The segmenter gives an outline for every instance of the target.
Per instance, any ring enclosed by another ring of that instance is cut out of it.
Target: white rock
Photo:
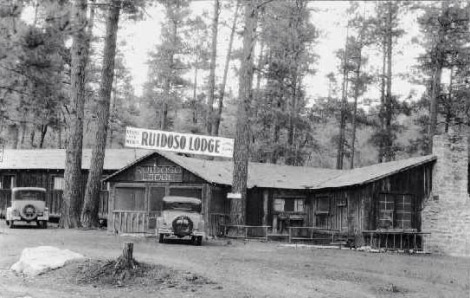
[[[10,269],[18,273],[22,273],[31,276],[33,276],[41,274],[52,269],[63,267],[67,261],[84,258],[84,256],[66,249],[62,250],[56,247],[48,246],[39,246],[41,247],[30,248],[26,248],[23,250],[19,261],[12,265]]]

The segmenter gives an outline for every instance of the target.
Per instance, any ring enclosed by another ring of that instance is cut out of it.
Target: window
[[[274,202],[274,211],[279,212],[283,212],[284,210],[284,206],[285,200],[283,199],[275,199]]]
[[[394,211],[395,207],[394,196],[389,194],[383,194],[380,196],[379,205],[379,228],[383,228],[387,229],[389,228],[393,228],[393,219]]]
[[[328,223],[330,208],[330,198],[327,196],[319,196],[321,197],[317,197],[316,201],[315,222],[315,226],[321,228],[328,228]]]
[[[396,209],[395,207],[396,215],[396,227],[402,229],[410,229],[411,227],[412,204],[412,196],[408,195],[401,195],[396,198]]]
[[[161,212],[162,208],[162,200],[165,195],[165,187],[152,187],[150,188],[149,207],[149,211],[154,212]]]
[[[393,194],[380,194],[379,199],[379,221],[378,226],[379,228],[388,229],[394,228],[403,229],[407,229],[411,228],[412,206],[413,195]]]
[[[55,190],[64,190],[65,188],[65,182],[64,177],[56,176],[54,176],[53,179],[53,185],[52,189]]]
[[[145,193],[145,189],[138,187],[116,187],[115,192],[116,190],[115,199],[115,210],[128,211],[146,211]]]
[[[275,212],[304,212],[304,199],[302,198],[276,198],[274,201],[274,205],[273,207]]]
[[[1,181],[0,180],[1,185],[1,189],[11,189],[16,186],[16,176],[14,175],[3,175]]]

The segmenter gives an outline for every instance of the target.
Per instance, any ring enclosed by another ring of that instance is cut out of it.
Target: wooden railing
[[[228,214],[220,213],[211,213],[209,217],[209,229],[208,229],[210,236],[217,237],[224,237],[226,232],[225,227],[229,222],[229,216]]]
[[[340,231],[338,230],[327,229],[315,227],[289,227],[289,237],[288,239],[289,243],[297,241],[307,241],[312,242],[318,244],[329,244],[333,243],[339,239],[342,235]]]
[[[158,212],[134,211],[113,211],[112,215],[112,219],[113,231],[116,233],[155,233],[156,223],[156,219],[159,215]]]

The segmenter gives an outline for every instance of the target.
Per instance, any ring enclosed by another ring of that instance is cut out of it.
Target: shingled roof
[[[351,170],[338,170],[307,167],[301,167],[260,163],[250,163],[249,166],[248,188],[258,187],[263,188],[294,189],[314,189],[337,188],[364,184],[372,182],[380,179],[409,169],[436,160],[436,157],[432,155],[417,157],[398,161],[388,162]],[[114,176],[144,159],[148,158],[154,154],[159,154],[164,157],[177,164],[208,182],[218,184],[230,186],[232,182],[233,165],[232,161],[220,161],[206,160],[186,157],[167,152],[158,151],[143,157],[110,176],[105,180],[110,180]]]
[[[65,149],[54,149],[24,150],[4,149],[3,162],[0,162],[0,169],[54,169],[56,170],[65,169],[65,160],[66,154]],[[137,159],[154,151],[145,150],[123,149],[107,149],[105,155],[104,170],[119,170],[128,164],[133,162]],[[92,150],[90,149],[84,149],[82,157],[82,169],[89,169],[91,160]]]
[[[366,184],[383,178],[436,160],[436,156],[428,155],[364,167],[351,170],[338,170],[307,167],[300,167],[262,163],[249,163],[248,188],[258,187],[263,188],[294,189],[317,189],[336,188]],[[107,149],[105,157],[104,170],[118,171],[106,179],[107,180],[144,159],[148,158],[154,154],[159,154],[210,183],[230,186],[232,182],[233,165],[232,161],[218,161],[184,157],[170,152],[128,149]],[[18,150],[5,149],[3,159],[0,163],[0,169],[55,169],[59,170],[65,168],[65,149]],[[82,169],[90,169],[91,149],[83,149]]]

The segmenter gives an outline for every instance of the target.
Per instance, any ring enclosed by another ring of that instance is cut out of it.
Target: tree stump
[[[121,273],[122,280],[123,278],[124,280],[125,276],[130,272],[128,271],[138,267],[138,262],[135,261],[133,257],[133,243],[124,243],[122,255],[117,259],[114,269],[114,275]]]

